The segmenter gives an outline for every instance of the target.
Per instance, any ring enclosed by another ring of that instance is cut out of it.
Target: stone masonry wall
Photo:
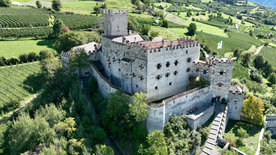
[[[213,115],[214,111],[214,106],[212,106],[210,107],[204,111],[195,119],[193,119],[189,117],[187,117],[188,122],[189,126],[193,129],[195,129],[200,125],[202,125],[207,122],[209,118]]]
[[[103,66],[108,79],[115,85],[127,91],[132,93],[139,92],[147,93],[146,86],[147,78],[146,74],[147,66],[146,53],[140,46],[124,44],[116,42],[114,42],[106,37],[102,37],[102,42],[101,40],[102,47],[102,51],[99,52],[99,58]]]
[[[112,11],[114,10],[103,10],[104,28],[104,35],[109,36],[114,36],[127,35],[128,33],[128,28],[127,30],[128,24],[128,11],[126,10],[118,10],[115,12]]]
[[[212,93],[209,86],[205,88],[201,89],[195,88],[195,89],[184,92],[165,100],[162,103],[158,104],[154,104],[150,106],[149,114],[147,120],[147,126],[148,132],[152,132],[154,130],[163,130],[165,123],[169,120],[170,116],[175,114],[177,115],[186,114],[187,111],[195,107],[199,107],[205,104],[211,103],[210,102],[212,97]]]
[[[213,94],[214,97],[218,97],[227,99],[228,98],[229,90],[231,83],[233,67],[234,67],[233,62],[232,60],[217,58],[219,59],[216,59],[212,67],[211,80],[211,87]]]
[[[243,103],[244,99],[244,93],[235,93],[229,92],[228,102],[229,106],[229,118],[235,120],[240,120],[240,117]]]
[[[93,76],[97,81],[98,85],[98,87],[103,97],[107,99],[108,95],[113,92],[115,92],[120,89],[119,88],[115,86],[111,83],[101,74],[93,63],[91,63],[90,66],[91,72]],[[130,95],[131,95],[130,93],[126,92],[125,93],[125,94]]]
[[[163,48],[152,49],[147,51],[147,61],[148,59],[147,66],[147,92],[148,98],[152,101],[163,99],[182,92],[186,90],[189,83],[189,76],[191,73],[194,60],[198,60],[200,53],[199,54],[200,45],[196,43],[196,44],[176,46]],[[161,66],[158,69],[158,65]]]

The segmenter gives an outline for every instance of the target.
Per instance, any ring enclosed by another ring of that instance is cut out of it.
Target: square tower
[[[234,66],[232,59],[224,58],[214,58],[212,66],[211,80],[211,88],[213,93],[213,97],[215,97],[219,99],[226,98],[224,99],[228,99],[230,85],[231,85],[232,74]]]
[[[105,10],[103,10],[104,30],[104,35],[107,36],[121,36],[128,35],[128,11],[126,10],[118,10],[115,12],[112,11],[114,10],[107,9]]]

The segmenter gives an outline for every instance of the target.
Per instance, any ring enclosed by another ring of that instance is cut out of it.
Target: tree
[[[254,67],[258,69],[261,69],[263,66],[265,62],[264,57],[262,55],[258,54],[254,60],[253,63],[254,63]]]
[[[84,44],[85,39],[83,35],[79,33],[73,32],[69,32],[67,33],[61,34],[56,41],[53,46],[54,46],[55,50],[56,48],[58,52],[64,51],[65,52],[69,51],[72,48],[76,46]]]
[[[71,69],[76,70],[76,68],[79,72],[79,76],[81,76],[81,70],[88,67],[89,65],[89,56],[84,49],[75,49],[77,50],[72,50],[71,55],[71,57],[69,61],[69,66],[70,64]]]
[[[159,35],[159,32],[157,31],[150,31],[150,40],[151,40]]]
[[[251,97],[249,97],[244,101],[242,109],[242,115],[246,121],[253,123],[251,124],[262,125],[264,123],[264,119],[263,115],[264,109],[264,105],[261,99],[252,95],[249,96]]]
[[[237,131],[238,136],[241,138],[245,138],[249,137],[249,135],[246,130],[240,127]]]
[[[267,77],[265,78],[269,77],[269,76],[273,71],[272,65],[269,63],[267,62],[269,61],[265,61],[263,68],[263,73],[264,77]]]
[[[163,131],[155,130],[147,136],[146,144],[145,145],[141,144],[139,147],[138,153],[144,155],[166,155],[168,154],[167,149],[167,144],[165,140],[165,135],[161,132]]]
[[[48,79],[48,82],[51,78],[52,80],[55,76],[56,71],[60,68],[61,68],[61,64],[59,60],[56,58],[52,52],[47,53],[49,54],[47,58],[42,60],[41,62],[40,60],[41,68],[42,72],[46,75],[46,79]]]
[[[141,27],[141,28],[140,32],[144,35],[148,35],[149,32],[151,28],[151,26],[147,24],[143,24]]]
[[[168,21],[164,19],[165,20],[162,20],[161,24],[162,22],[161,26],[167,28],[169,27],[169,25]]]
[[[96,145],[96,150],[95,155],[114,155],[114,152],[112,148],[108,146],[104,145]]]
[[[128,111],[128,104],[130,103],[130,99],[124,94],[123,90],[119,90],[117,91],[109,94],[108,97],[109,98],[105,113],[103,117],[103,124],[106,129],[111,133],[113,137],[121,138],[125,136],[126,136],[127,132],[129,132],[128,129],[127,122],[129,122],[129,117],[127,113]]]
[[[54,126],[54,128],[56,132],[57,133],[61,135],[66,135],[67,137],[71,136],[74,131],[76,131],[75,125],[76,126],[75,118],[71,117],[69,117],[64,120],[65,121],[60,122]]]
[[[40,1],[36,1],[36,4],[37,8],[42,8],[42,5]]]
[[[239,59],[242,52],[242,50],[238,48],[234,50],[234,55],[233,53],[234,57],[236,57],[238,59]]]
[[[139,122],[143,121],[147,118],[148,114],[148,103],[147,105],[148,100],[147,95],[141,92],[140,93],[136,92],[132,97],[133,99],[133,103],[131,104],[129,104],[129,109],[130,115],[134,116],[136,121]]]
[[[62,28],[65,26],[62,20],[58,19],[57,18],[54,22],[53,27],[53,33],[55,37],[58,37],[61,33]]]
[[[195,23],[190,23],[189,27],[187,28],[188,30],[188,35],[192,36],[196,34],[197,27]]]
[[[9,0],[0,0],[0,7],[10,7],[11,5],[11,1]]]
[[[52,9],[54,9],[56,11],[60,11],[62,6],[60,0],[53,0],[52,3]]]
[[[269,77],[269,79],[268,79],[271,84],[276,84],[276,73],[274,71]]]
[[[49,123],[50,127],[52,127],[56,124],[63,120],[65,116],[65,111],[61,109],[56,107],[54,104],[49,104],[51,105],[45,105],[45,107],[41,107],[40,109],[36,111],[35,116],[35,117],[39,117],[40,116],[44,118],[45,118],[45,120]]]
[[[57,149],[55,145],[50,145],[50,147],[44,147],[39,153],[39,155],[67,155],[66,151],[62,148],[60,147],[58,147]]]
[[[30,148],[32,148],[38,145],[39,144],[46,143],[46,144],[51,142],[55,139],[56,135],[53,129],[51,129],[47,121],[42,117],[36,117],[33,119],[27,114],[23,113],[25,114],[20,115],[12,124],[10,130],[9,129],[8,140],[9,152],[12,154],[18,154],[22,153],[26,151]]]
[[[192,15],[192,11],[189,9],[187,12],[186,16],[189,17]]]
[[[99,15],[101,11],[100,7],[96,6],[94,7],[94,11],[98,17],[98,13]]]
[[[250,66],[249,65],[251,54],[252,53],[245,53],[242,57],[241,64],[246,67]]]

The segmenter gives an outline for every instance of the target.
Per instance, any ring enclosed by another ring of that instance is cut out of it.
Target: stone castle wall
[[[147,71],[146,73],[147,67],[146,52],[138,45],[134,44],[130,45],[116,42],[114,42],[108,38],[102,37],[102,51],[99,52],[99,58],[105,70],[107,77],[112,83],[121,88],[129,92],[133,93],[142,91],[143,93],[147,93],[146,85],[147,79]]]
[[[115,92],[120,89],[120,88],[114,85],[105,78],[99,71],[93,63],[91,63],[90,66],[90,70],[93,76],[97,81],[98,85],[98,87],[103,97],[107,99],[109,94]],[[130,95],[132,95],[128,92],[125,92],[125,94]]]
[[[112,36],[127,35],[128,33],[128,28],[127,30],[128,24],[128,11],[126,10],[118,10],[115,12],[112,11],[114,10],[103,10],[104,28],[104,35],[108,36]]]
[[[214,63],[212,67],[211,80],[210,79],[211,87],[212,91],[214,96],[217,97],[228,99],[229,89],[231,85],[232,73],[234,66],[233,61],[228,59],[220,58],[219,58],[215,60]]]
[[[175,114],[177,115],[186,114],[187,111],[195,107],[199,107],[204,105],[205,104],[209,104],[211,100],[212,96],[212,91],[211,93],[210,87],[208,87],[201,89],[197,88],[184,92],[165,100],[161,103],[153,105],[150,106],[149,114],[147,120],[147,126],[148,132],[152,132],[154,130],[163,130],[165,123],[169,120],[170,116],[174,115]],[[205,122],[200,120],[199,120],[199,122]],[[201,119],[202,117],[198,118]]]
[[[271,115],[273,116],[266,116],[266,121],[265,119],[266,123],[266,129],[271,131],[272,135],[275,136],[276,134],[276,115]]]
[[[244,93],[237,93],[229,92],[228,100],[229,110],[229,118],[233,120],[240,120],[241,110],[242,112],[242,107],[244,99]]]
[[[192,118],[188,116],[187,119],[189,125],[192,129],[196,129],[198,126],[203,124],[206,123],[213,114],[214,112],[214,105],[211,106],[204,111],[198,116],[196,118]]]
[[[199,54],[200,46],[197,42],[192,44],[184,44],[180,46],[175,46],[162,48],[152,49],[147,51],[147,90],[148,98],[153,101],[163,99],[170,96],[186,91],[189,83],[189,76],[191,73],[194,60],[198,60],[200,53]]]

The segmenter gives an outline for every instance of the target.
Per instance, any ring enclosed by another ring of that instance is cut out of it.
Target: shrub
[[[227,104],[227,102],[225,98],[222,98],[221,103],[222,104]]]

